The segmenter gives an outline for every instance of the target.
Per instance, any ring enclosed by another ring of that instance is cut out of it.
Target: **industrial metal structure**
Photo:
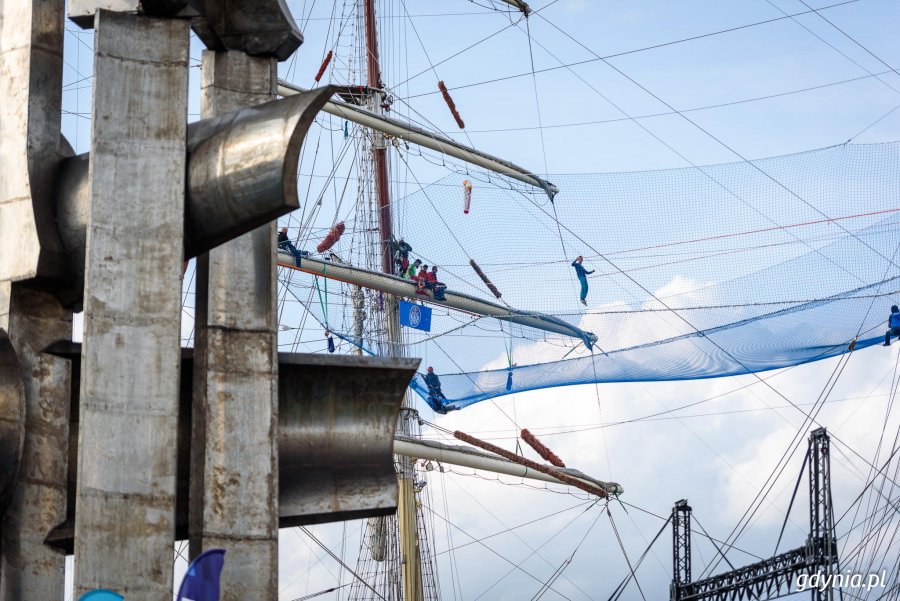
[[[808,467],[809,481],[809,513],[810,533],[804,545],[755,563],[697,581],[692,581],[691,566],[691,509],[686,500],[677,501],[672,511],[673,545],[673,578],[670,590],[670,601],[718,600],[723,601],[743,601],[773,599],[792,593],[798,576],[818,573],[824,576],[838,572],[838,554],[835,536],[830,473],[830,442],[826,429],[820,428],[811,432],[805,463]],[[832,600],[834,595],[834,589],[811,587],[811,598],[815,601]]]

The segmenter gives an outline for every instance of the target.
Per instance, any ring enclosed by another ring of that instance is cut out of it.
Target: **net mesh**
[[[757,161],[661,171],[548,176],[561,189],[552,204],[543,192],[496,176],[473,173],[451,175],[394,202],[395,230],[413,247],[410,257],[439,267],[439,277],[450,289],[566,321],[599,337],[592,352],[579,339],[451,310],[434,303],[431,332],[404,328],[404,354],[421,358],[439,374],[443,391],[442,409],[455,409],[505,394],[580,383],[673,380],[727,376],[796,365],[846,352],[852,340],[860,348],[882,342],[889,308],[900,287],[898,221],[900,217],[900,143],[869,145],[844,145]],[[358,322],[360,297],[374,312],[385,309],[381,293],[330,281],[326,292],[322,279],[282,275],[282,281],[308,313],[340,337],[339,349],[386,353],[377,341],[384,334]],[[351,222],[349,233],[333,249],[339,258],[378,253],[368,237],[351,233],[371,225]],[[571,262],[580,254],[588,271],[587,307],[579,302],[580,285]],[[474,259],[503,295],[498,302],[469,265]],[[469,214],[464,214],[464,178],[474,183]],[[427,398],[423,378],[417,375],[410,386]]]

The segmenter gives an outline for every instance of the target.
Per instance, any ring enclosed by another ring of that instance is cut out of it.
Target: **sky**
[[[755,159],[841,144],[900,140],[900,76],[890,70],[900,62],[896,41],[900,4],[886,0],[809,2],[820,14],[793,0],[607,2],[582,0],[531,3],[535,13],[525,25],[500,2],[395,0],[379,2],[384,79],[394,95],[393,116],[410,118],[542,174],[656,170]],[[422,415],[442,428],[463,430],[514,450],[517,429],[529,427],[572,467],[624,486],[623,503],[588,504],[579,492],[459,469],[432,473],[425,491],[443,599],[532,599],[560,566],[565,568],[543,599],[607,599],[641,554],[679,498],[689,499],[697,521],[713,538],[726,539],[798,433],[808,429],[803,413],[827,390],[827,401],[815,420],[833,433],[833,495],[839,516],[861,491],[878,446],[889,453],[900,421],[890,401],[896,380],[897,350],[877,347],[851,355],[832,390],[829,376],[842,368],[839,359],[753,376],[679,383],[607,384],[552,389],[503,397],[446,416]],[[348,83],[349,32],[336,47],[333,14],[350,13],[355,2],[288,1],[306,39],[298,53],[280,66],[281,77],[309,87],[327,49],[337,49],[331,82]],[[350,577],[303,533],[293,529],[280,532],[280,599],[292,600],[347,582]],[[92,33],[67,22],[63,133],[80,153],[89,150]],[[728,558],[735,566],[772,555],[802,460],[803,441]],[[341,138],[339,123],[320,119],[322,130],[335,129],[305,147],[300,179],[309,204],[320,193],[324,203],[319,227],[341,212],[339,185],[322,186]],[[643,564],[622,599],[665,598],[671,576],[671,534],[665,531]],[[399,199],[447,175],[447,169],[409,154],[411,169],[392,163],[392,193]],[[311,528],[312,532],[353,567],[359,543],[359,522]],[[801,546],[806,534],[805,487],[801,486],[778,550]],[[189,120],[197,119],[200,43],[193,39]],[[461,134],[437,91],[437,78],[445,81],[467,125]],[[700,535],[694,536],[694,577],[716,556],[713,546]],[[347,599],[346,587],[317,599]],[[535,523],[477,542],[473,541],[542,518]],[[673,269],[670,284],[682,275]]]

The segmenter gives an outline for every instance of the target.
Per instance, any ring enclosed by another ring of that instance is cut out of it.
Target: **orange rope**
[[[566,467],[563,461],[541,442],[527,429],[523,429],[521,432],[521,438],[527,443],[545,460],[558,467]]]

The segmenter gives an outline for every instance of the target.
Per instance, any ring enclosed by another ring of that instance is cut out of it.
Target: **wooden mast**
[[[409,457],[401,457],[398,477],[399,493],[397,518],[400,532],[403,595],[404,601],[424,601],[424,594],[418,540],[417,513],[414,486],[414,463]],[[393,274],[394,266],[390,243],[393,236],[386,145],[383,133],[373,129],[373,153],[376,198],[378,210],[379,238],[383,273]],[[372,110],[378,114],[383,114],[388,103],[381,77],[374,0],[364,0],[368,87],[373,90],[371,98]],[[400,356],[402,352],[397,298],[387,294],[384,303],[386,329],[391,356]],[[413,414],[408,393],[404,400],[403,409],[398,420],[398,432],[405,435],[411,435]]]

